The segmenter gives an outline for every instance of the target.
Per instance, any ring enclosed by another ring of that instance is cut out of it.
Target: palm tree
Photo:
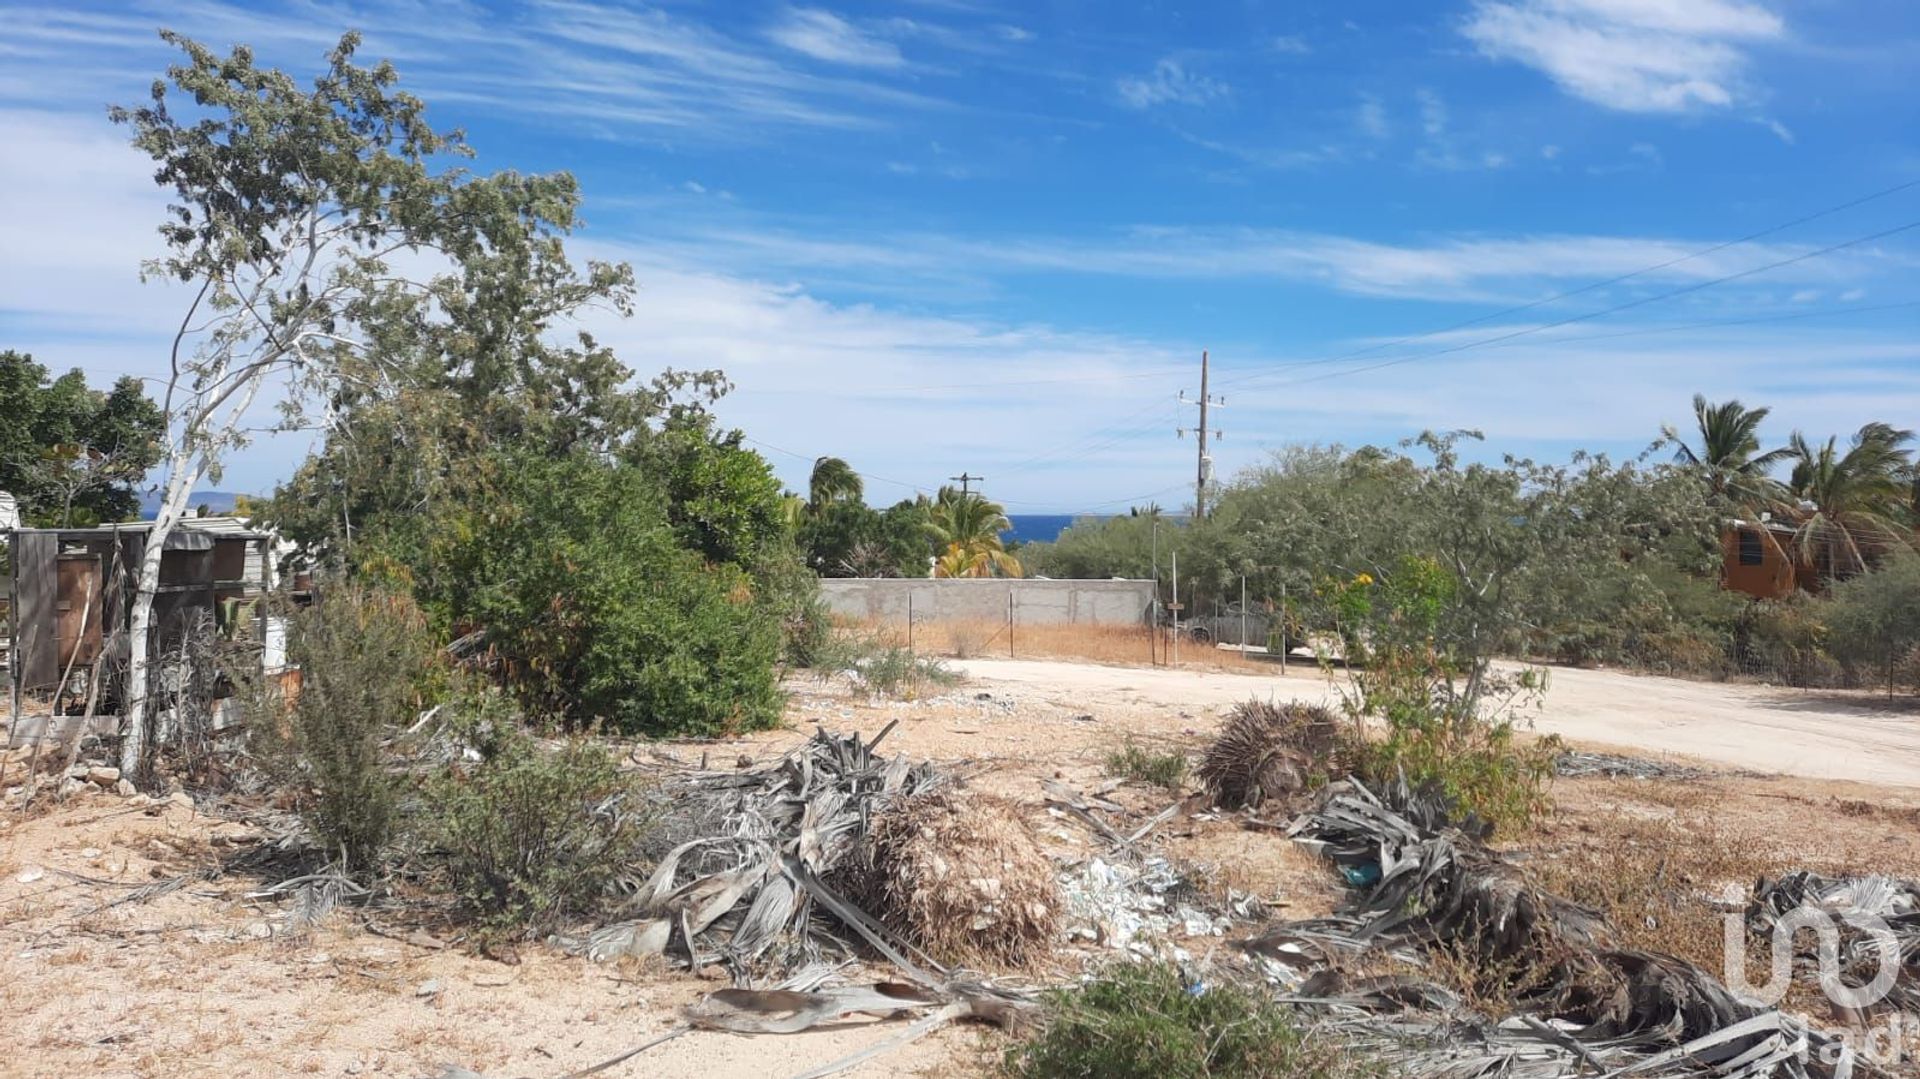
[[[1842,454],[1834,437],[1816,448],[1796,431],[1789,446],[1795,462],[1788,488],[1796,503],[1784,508],[1795,524],[1795,540],[1801,560],[1814,566],[1822,576],[1847,575],[1865,570],[1873,558],[1899,544],[1911,545],[1914,537],[1902,525],[1912,493],[1912,464],[1907,447],[1915,438],[1914,432],[1877,422],[1865,424],[1853,437],[1849,449]]]
[[[809,482],[808,508],[811,513],[818,515],[837,502],[858,503],[863,500],[863,483],[861,477],[844,459],[821,455],[814,463]]]
[[[1770,413],[1770,408],[1747,409],[1738,399],[1711,405],[1701,393],[1692,398],[1700,442],[1698,448],[1688,445],[1672,425],[1662,427],[1663,439],[1676,444],[1675,460],[1700,472],[1713,495],[1750,507],[1777,499],[1780,485],[1768,473],[1776,465],[1794,455],[1792,448],[1780,448],[1761,453],[1757,429]]]
[[[927,530],[941,551],[935,566],[935,575],[942,577],[961,577],[1020,576],[1023,571],[1016,557],[1005,551],[1000,534],[1011,527],[1003,507],[978,494],[958,491],[951,487],[942,487],[934,500],[927,504]]]

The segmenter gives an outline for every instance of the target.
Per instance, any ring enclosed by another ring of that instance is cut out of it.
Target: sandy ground
[[[1533,728],[1585,744],[1619,747],[1644,755],[1692,757],[1736,768],[1813,778],[1920,787],[1920,706],[1908,698],[1891,707],[1878,695],[1689,681],[1600,670],[1551,668],[1547,691]],[[954,663],[980,684],[1033,695],[1060,707],[1096,713],[1105,708],[1161,707],[1209,714],[1251,696],[1331,703],[1335,694],[1324,673],[1307,664],[1293,666],[1287,675],[1107,667],[1051,661],[971,660]]]
[[[385,922],[382,936],[363,910],[341,909],[310,933],[289,933],[286,904],[256,895],[262,882],[240,874],[214,875],[157,898],[105,907],[143,885],[213,868],[252,842],[243,807],[142,806],[95,791],[29,817],[0,811],[0,1076],[360,1075],[420,1079],[453,1062],[497,1078],[547,1079],[598,1062],[676,1025],[681,1006],[719,984],[682,973],[592,964],[531,944],[513,965],[475,956]],[[1738,768],[1788,773],[1771,779],[1729,774],[1698,780],[1561,780],[1554,791],[1562,809],[1528,841],[1546,858],[1581,844],[1617,843],[1625,822],[1668,821],[1689,835],[1712,833],[1727,850],[1774,850],[1784,863],[1920,874],[1920,759],[1914,719],[1872,709],[1865,701],[1591,672],[1556,672],[1541,727],[1584,740],[1702,756]],[[1104,756],[1128,741],[1194,755],[1208,742],[1227,707],[1250,696],[1319,698],[1329,690],[1317,671],[1274,677],[1036,662],[968,661],[969,683],[916,702],[861,701],[835,686],[795,681],[786,728],[725,742],[664,747],[685,760],[764,760],[802,742],[816,728],[887,735],[886,749],[944,762],[1013,803],[1054,856],[1069,864],[1101,850],[1081,825],[1046,810],[1042,785],[1052,779],[1086,791],[1105,785]],[[1258,894],[1288,918],[1324,914],[1340,897],[1328,872],[1285,838],[1202,813],[1192,800],[1151,842],[1213,890]],[[604,1074],[610,1077],[785,1079],[893,1036],[901,1024],[857,1022],[789,1037],[691,1033]],[[854,1076],[988,1076],[1005,1044],[998,1033],[960,1026],[845,1073]],[[1159,789],[1130,783],[1110,795],[1141,821],[1174,799]],[[1093,948],[1064,949],[1041,979],[1066,978],[1100,956]],[[1214,936],[1181,942],[1197,955],[1227,944]]]

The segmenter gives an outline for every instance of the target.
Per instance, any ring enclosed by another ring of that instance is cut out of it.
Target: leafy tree
[[[1031,574],[1070,579],[1102,579],[1114,577],[1152,579],[1156,565],[1164,576],[1173,551],[1180,550],[1187,528],[1157,515],[1129,515],[1100,518],[1078,518],[1051,543],[1028,543],[1021,551],[1022,565]]]
[[[925,577],[930,548],[927,532],[925,508],[910,499],[881,511],[859,502],[841,500],[829,504],[820,514],[809,514],[799,527],[800,540],[810,566],[822,577]]]
[[[943,486],[927,508],[927,529],[939,552],[935,575],[946,577],[1020,576],[1023,572],[1018,559],[1006,551],[1000,535],[1011,527],[1003,507],[978,494],[963,492]]]
[[[84,375],[77,369],[49,383],[46,369],[18,351],[0,351],[0,488],[19,498],[26,520],[38,524],[66,526],[124,520],[137,516],[140,484],[158,459],[161,424],[158,408],[133,377],[123,377],[106,393],[88,388]]]
[[[810,474],[807,505],[809,512],[818,516],[837,503],[863,503],[863,480],[843,458],[823,456],[816,459]]]
[[[1906,550],[1885,559],[1878,568],[1840,583],[1833,590],[1829,621],[1833,640],[1842,652],[1868,660],[1883,673],[1888,699],[1893,697],[1897,668],[1920,648],[1920,556]]]
[[[149,627],[164,538],[183,517],[191,490],[205,477],[217,477],[225,454],[246,441],[245,421],[264,387],[286,378],[297,388],[287,412],[297,422],[300,401],[334,402],[393,383],[396,373],[435,357],[459,357],[480,371],[463,402],[484,416],[484,390],[544,352],[553,323],[590,304],[626,311],[632,273],[624,266],[589,263],[584,274],[568,261],[561,238],[576,219],[578,187],[570,176],[474,175],[445,161],[471,154],[460,135],[431,129],[421,100],[398,90],[392,65],[357,66],[358,35],[344,35],[309,90],[284,72],[258,67],[245,46],[223,56],[170,30],[160,36],[185,54],[153,87],[150,104],[109,110],[157,165],[156,180],[174,196],[160,232],[167,249],[144,272],[185,284],[192,298],[171,344],[161,410],[166,425],[162,503],[139,570],[132,614],[123,767],[133,773],[145,764]],[[582,336],[578,353],[613,379],[612,360]],[[554,394],[562,413],[575,406],[566,393]],[[189,105],[176,114],[169,84]]]
[[[507,681],[535,711],[563,717],[577,727],[604,721],[629,734],[711,736],[770,726],[781,714],[775,669],[784,627],[762,587],[742,565],[715,560],[683,542],[684,523],[674,522],[664,485],[644,469],[579,454],[563,459],[530,456],[490,458],[475,474],[468,497],[448,501],[423,534],[423,547],[394,550],[392,563],[409,568],[416,591],[443,622],[485,627],[489,645],[506,666]]]
[[[1843,576],[1863,571],[1885,553],[1912,546],[1912,533],[1902,525],[1912,491],[1908,447],[1915,433],[1877,422],[1862,425],[1843,454],[1834,437],[1816,448],[1796,431],[1789,444],[1795,461],[1788,487],[1796,503],[1786,508],[1795,524],[1795,544],[1801,558],[1825,576]]]
[[[1781,487],[1769,474],[1774,467],[1794,456],[1792,448],[1778,448],[1761,453],[1758,429],[1771,412],[1767,407],[1748,409],[1738,399],[1711,405],[1703,395],[1695,394],[1693,401],[1699,447],[1689,445],[1672,425],[1663,428],[1663,440],[1675,444],[1675,461],[1701,474],[1713,496],[1747,508],[1767,503],[1776,498]]]

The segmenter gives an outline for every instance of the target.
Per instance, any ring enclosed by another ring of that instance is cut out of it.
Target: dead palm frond
[[[1207,751],[1196,772],[1201,784],[1221,809],[1257,809],[1266,803],[1281,800],[1306,790],[1317,774],[1326,773],[1338,730],[1336,719],[1324,708],[1291,703],[1281,705],[1255,700],[1235,705],[1221,733]]]

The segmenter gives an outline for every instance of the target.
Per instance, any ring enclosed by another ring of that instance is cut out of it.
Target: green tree
[[[1816,447],[1795,431],[1790,446],[1795,461],[1788,488],[1795,502],[1784,508],[1795,524],[1795,546],[1800,557],[1823,577],[1839,577],[1861,572],[1885,554],[1910,548],[1914,537],[1904,520],[1911,494],[1911,463],[1907,448],[1915,433],[1875,421],[1862,426],[1845,452],[1840,452],[1835,437]]]
[[[1882,672],[1889,700],[1893,696],[1898,668],[1903,661],[1911,660],[1920,644],[1920,556],[1906,550],[1889,557],[1873,570],[1837,584],[1833,591],[1828,621],[1832,638],[1840,653],[1865,659]]]
[[[67,526],[126,520],[138,515],[140,486],[158,459],[161,424],[158,407],[146,396],[138,379],[123,377],[108,391],[91,390],[79,369],[48,382],[48,371],[23,353],[0,350],[0,488],[19,498],[25,519],[34,524]]]
[[[1011,528],[1003,507],[981,495],[943,486],[927,508],[927,529],[938,551],[936,575],[947,577],[1021,576],[1022,569],[1018,559],[1005,550],[1001,534]]]
[[[1152,578],[1157,564],[1164,576],[1173,552],[1181,549],[1186,527],[1157,515],[1129,515],[1123,516],[1078,518],[1051,543],[1030,543],[1021,549],[1022,567],[1032,574],[1067,579]]]
[[[423,532],[423,547],[394,551],[393,562],[413,566],[414,587],[441,622],[486,628],[488,644],[504,662],[508,683],[531,709],[583,727],[602,721],[630,734],[710,736],[766,727],[778,721],[781,700],[774,671],[784,628],[761,584],[740,564],[715,560],[685,543],[659,476],[578,453],[562,460],[537,455],[492,457],[476,468],[467,497],[448,500]]]
[[[1675,461],[1699,472],[1713,496],[1743,507],[1759,506],[1776,499],[1781,485],[1771,477],[1771,470],[1794,455],[1790,446],[1761,452],[1758,429],[1771,412],[1767,407],[1748,409],[1738,399],[1711,405],[1702,394],[1692,398],[1699,446],[1690,446],[1673,426],[1663,427],[1663,440],[1675,444]]]
[[[816,459],[810,473],[807,504],[810,512],[816,515],[821,514],[837,503],[863,503],[863,482],[861,477],[843,458],[823,456]]]
[[[357,66],[358,35],[345,35],[309,88],[279,70],[259,67],[245,46],[223,56],[170,30],[160,36],[185,56],[154,84],[149,104],[109,110],[156,165],[155,180],[173,196],[160,230],[166,253],[144,265],[147,275],[182,283],[191,297],[168,351],[169,378],[160,402],[166,426],[162,503],[138,575],[131,624],[123,766],[131,774],[145,765],[149,629],[163,540],[185,514],[190,493],[203,477],[217,477],[225,454],[246,441],[244,419],[265,387],[285,378],[297,391],[286,404],[289,422],[301,422],[300,403],[317,399],[329,403],[387,385],[412,365],[451,355],[477,366],[473,395],[542,352],[557,323],[589,304],[627,311],[632,272],[624,266],[589,263],[582,273],[566,257],[562,236],[573,225],[580,195],[570,176],[477,175],[447,162],[471,154],[460,135],[430,128],[420,99],[398,90],[392,65]],[[610,359],[583,336],[578,349],[614,377]],[[575,404],[561,393],[554,402],[564,413]]]

